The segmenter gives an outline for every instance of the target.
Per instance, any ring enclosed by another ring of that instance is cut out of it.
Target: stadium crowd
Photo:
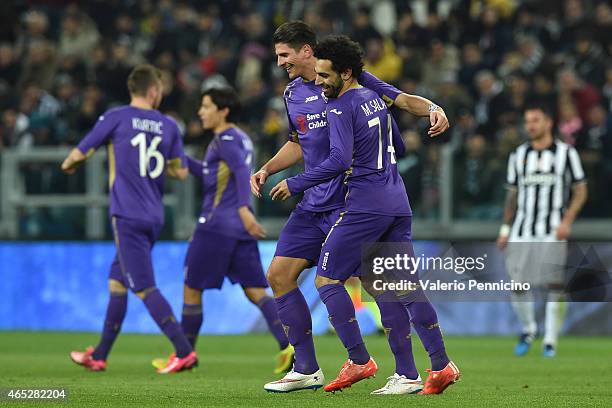
[[[526,138],[522,130],[522,110],[528,100],[546,100],[555,114],[555,133],[561,140],[576,146],[582,158],[591,188],[583,217],[609,217],[607,202],[612,198],[612,36],[612,8],[606,0],[565,0],[561,2],[506,0],[363,0],[272,1],[234,0],[221,1],[123,0],[76,2],[59,0],[3,2],[0,6],[0,148],[77,144],[105,109],[128,101],[125,79],[133,65],[147,61],[163,69],[165,89],[161,110],[177,119],[184,132],[184,141],[202,150],[211,136],[203,132],[196,114],[202,88],[228,82],[240,92],[244,108],[241,124],[255,140],[259,163],[266,161],[286,140],[286,116],[282,93],[287,82],[286,73],[277,68],[271,36],[276,26],[289,19],[304,19],[321,36],[343,32],[359,42],[365,50],[366,70],[407,92],[426,96],[445,108],[452,129],[434,141],[426,137],[427,120],[396,112],[408,153],[399,163],[417,217],[438,218],[440,190],[439,164],[442,144],[453,148],[454,210],[456,217],[500,220],[507,153]],[[31,166],[25,168],[28,193],[78,190],[80,183],[69,183],[52,167]],[[289,210],[266,200],[260,208],[260,215],[284,215]]]

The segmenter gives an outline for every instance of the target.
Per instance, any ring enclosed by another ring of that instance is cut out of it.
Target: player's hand
[[[442,110],[438,110],[430,112],[430,121],[431,127],[428,132],[429,137],[436,137],[444,132],[450,127],[448,119],[444,111]]]
[[[62,164],[61,166],[61,170],[65,173],[70,175],[75,174],[76,170],[76,166],[75,166],[71,164],[69,159],[67,157]]]
[[[497,247],[501,250],[503,250],[507,247],[509,238],[508,236],[505,236],[499,235],[496,242]]]
[[[250,177],[250,182],[251,190],[253,194],[259,198],[261,198],[261,188],[265,183],[269,175],[268,171],[261,169]]]
[[[270,195],[272,198],[272,200],[279,200],[283,201],[287,199],[292,195],[288,187],[287,180],[285,179],[280,182],[270,191]]]
[[[567,240],[569,237],[571,233],[571,224],[568,222],[562,221],[557,228],[556,233],[556,239],[559,240]]]
[[[254,215],[247,206],[244,206],[239,209],[239,215],[244,227],[250,235],[258,239],[266,238],[266,233],[264,229],[257,221]]]

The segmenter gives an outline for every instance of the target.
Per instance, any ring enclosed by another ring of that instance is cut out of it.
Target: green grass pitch
[[[96,406],[111,407],[134,406],[261,407],[391,407],[395,406],[436,407],[557,407],[612,406],[612,343],[608,338],[574,337],[561,339],[558,356],[552,360],[541,357],[541,345],[538,341],[526,357],[518,358],[511,355],[515,339],[488,337],[446,337],[447,347],[450,355],[463,372],[462,380],[448,389],[443,395],[431,396],[406,395],[385,397],[368,395],[370,391],[383,385],[395,367],[384,336],[372,336],[365,338],[369,350],[379,363],[380,371],[375,379],[365,380],[340,393],[332,394],[320,390],[278,394],[266,393],[261,386],[276,377],[272,374],[273,358],[277,350],[270,335],[227,336],[201,336],[198,345],[200,367],[194,371],[166,376],[156,375],[151,365],[151,358],[167,356],[171,348],[163,336],[124,334],[120,336],[110,357],[108,371],[101,373],[90,373],[69,361],[68,352],[97,342],[98,334],[89,333],[0,332],[0,388],[28,388],[63,387],[69,390],[68,401],[60,404],[79,407]],[[315,338],[319,361],[328,379],[333,379],[345,358],[345,353],[337,337],[329,335]],[[423,377],[428,366],[427,357],[420,343],[417,339],[414,343],[416,362]],[[0,401],[0,406],[57,406],[54,402],[35,402],[21,403]]]

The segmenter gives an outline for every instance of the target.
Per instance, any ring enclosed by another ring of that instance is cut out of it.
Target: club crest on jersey
[[[299,130],[302,133],[306,133],[307,129],[306,124],[306,117],[303,115],[297,115],[296,119]]]

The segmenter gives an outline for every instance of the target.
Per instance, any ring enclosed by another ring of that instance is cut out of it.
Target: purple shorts
[[[356,213],[347,211],[342,213],[337,222],[333,225],[323,246],[318,263],[317,274],[332,279],[343,281],[352,276],[360,276],[360,268],[362,257],[362,246],[367,243],[382,242],[411,242],[411,216],[398,217],[365,213]]]
[[[331,228],[338,219],[342,209],[338,209],[325,212],[311,212],[297,208],[294,209],[280,234],[276,249],[274,256],[278,256],[294,258],[305,259],[315,264],[319,258],[321,252],[321,248],[326,237]]]
[[[162,225],[131,219],[121,218],[113,216],[111,220],[112,224],[116,248],[116,255],[110,270],[109,279],[117,280],[134,292],[138,292],[156,286],[151,255],[152,248],[162,229]]]
[[[241,240],[227,236],[202,228],[198,225],[190,241],[184,265],[185,277],[185,284],[191,288],[203,290],[208,289],[220,289],[226,275],[233,284],[239,283],[243,288],[254,287],[269,287],[262,267],[260,255],[256,240]]]

